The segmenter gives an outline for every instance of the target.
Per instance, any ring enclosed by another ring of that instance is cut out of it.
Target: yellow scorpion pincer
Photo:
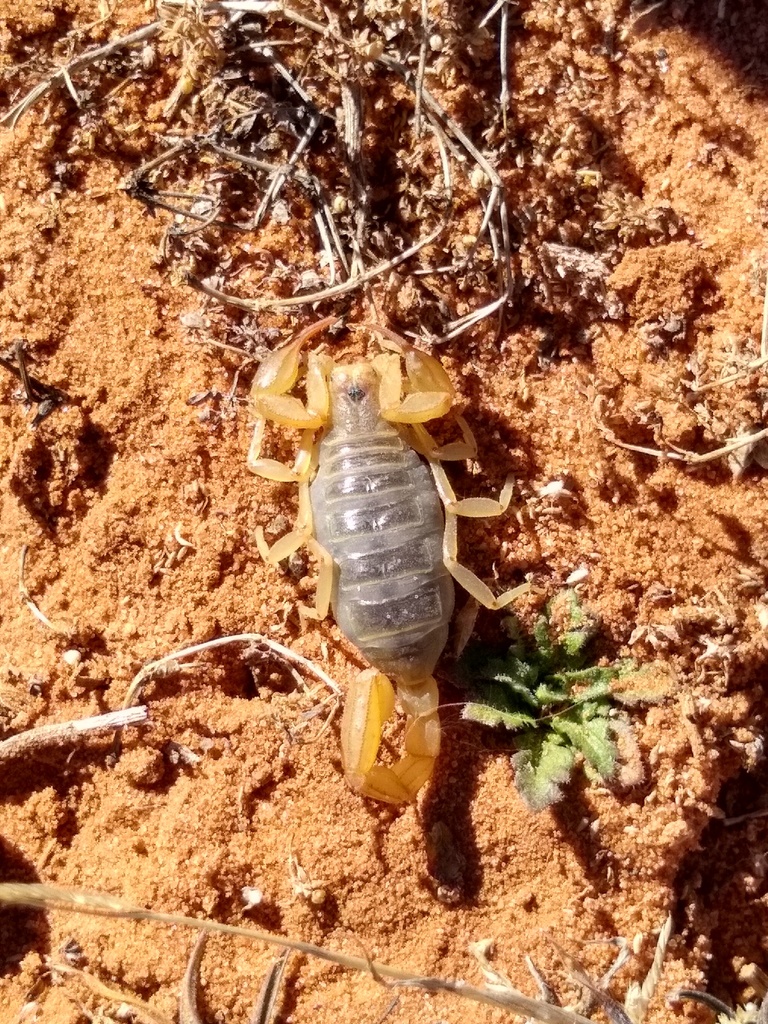
[[[454,579],[486,608],[501,608],[527,588],[527,584],[497,596],[470,570],[457,561],[457,516],[492,517],[506,511],[513,486],[508,479],[498,500],[483,498],[457,500],[441,462],[475,457],[475,441],[463,417],[455,416],[464,439],[439,447],[423,425],[451,412],[455,392],[441,364],[380,326],[364,324],[385,349],[370,361],[339,365],[328,355],[303,350],[308,341],[337,320],[330,316],[299,333],[287,346],[268,355],[259,366],[250,395],[256,423],[248,461],[251,470],[268,479],[299,484],[299,510],[294,529],[268,548],[261,528],[256,529],[259,549],[265,560],[274,565],[305,544],[320,563],[314,609],[302,609],[305,616],[324,618],[331,606],[338,626],[373,666],[357,676],[348,693],[341,728],[342,757],[347,783],[360,794],[394,804],[413,800],[432,773],[441,746],[437,687],[432,673],[446,643],[454,601]],[[266,421],[303,430],[293,468],[260,456]],[[406,715],[405,755],[392,766],[376,764],[384,722],[393,714],[396,698]],[[306,402],[288,393],[304,374]]]

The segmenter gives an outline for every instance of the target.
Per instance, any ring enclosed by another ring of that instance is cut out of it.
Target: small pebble
[[[585,580],[589,574],[588,568],[584,567],[580,567],[572,572],[565,581],[566,585],[570,586]]]
[[[254,887],[246,886],[241,889],[241,893],[245,909],[250,909],[262,903],[264,897],[262,891]]]
[[[69,649],[62,654],[62,659],[65,664],[73,668],[80,664],[82,660],[82,656],[81,652],[75,649]]]

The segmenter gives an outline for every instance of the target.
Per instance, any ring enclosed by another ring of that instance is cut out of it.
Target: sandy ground
[[[760,464],[724,458],[693,466],[619,448],[607,436],[644,447],[708,452],[766,423],[766,375],[758,362],[768,220],[768,120],[765,5],[758,2],[672,0],[653,12],[615,0],[527,0],[511,10],[508,138],[498,116],[497,18],[467,56],[434,46],[444,63],[429,81],[447,112],[496,158],[509,199],[516,294],[500,340],[492,318],[438,349],[481,445],[477,466],[450,470],[460,493],[495,493],[510,470],[517,479],[513,510],[501,522],[473,522],[462,534],[465,560],[498,590],[530,577],[539,589],[517,606],[527,624],[575,569],[588,569],[578,591],[601,618],[600,655],[662,661],[675,680],[665,701],[632,717],[646,768],[645,784],[621,795],[576,779],[562,805],[533,816],[515,793],[508,738],[459,720],[457,691],[445,684],[443,753],[417,807],[393,808],[362,800],[346,787],[339,767],[338,716],[324,729],[323,687],[231,646],[156,678],[144,689],[151,722],[125,733],[119,758],[109,737],[2,764],[0,816],[1,878],[105,891],[156,909],[252,925],[428,974],[483,980],[469,943],[494,939],[493,963],[530,995],[527,953],[573,1004],[580,994],[564,977],[550,934],[599,976],[612,949],[586,940],[634,939],[638,956],[611,983],[618,997],[649,968],[658,930],[670,912],[676,929],[648,1021],[711,1020],[709,1010],[663,1003],[675,986],[707,988],[730,1003],[753,995],[738,974],[746,963],[768,967],[766,928],[768,818],[723,822],[765,806],[764,733],[768,550],[764,529],[768,483]],[[169,214],[150,215],[118,185],[193,120],[186,101],[164,115],[180,71],[169,45],[84,81],[80,110],[66,91],[55,92],[0,135],[0,348],[24,338],[30,372],[68,397],[35,426],[17,379],[0,367],[0,726],[6,735],[119,707],[133,676],[145,662],[213,636],[255,631],[289,646],[345,685],[364,662],[330,620],[301,627],[295,606],[311,597],[313,566],[299,557],[285,571],[262,564],[253,537],[257,523],[281,532],[296,506],[292,488],[254,479],[245,466],[250,430],[246,399],[255,361],[205,342],[226,341],[257,355],[322,314],[341,311],[351,323],[378,314],[403,331],[436,324],[442,301],[458,316],[493,297],[493,273],[411,279],[409,267],[448,259],[482,218],[475,191],[457,177],[456,218],[442,243],[364,294],[294,316],[271,310],[250,318],[205,302],[159,254]],[[120,1020],[117,1004],[51,969],[67,947],[71,963],[172,1018],[193,935],[154,924],[4,911],[0,913],[0,1020],[67,1023]],[[143,3],[122,3],[108,20],[95,0],[0,2],[2,109],[72,55],[154,19]],[[279,1020],[388,1022],[486,1022],[509,1019],[502,1012],[416,991],[391,992],[363,977],[296,955],[287,969]],[[308,203],[289,191],[287,214],[232,240],[220,287],[250,297],[322,269]],[[246,1022],[274,953],[259,945],[215,937],[202,962],[201,1013],[205,1022]],[[373,118],[363,138],[378,225],[410,216],[389,206],[387,135],[414,113],[411,94],[369,66],[362,83]],[[433,35],[466,38],[484,12],[469,5],[430,5]],[[319,69],[299,47],[283,57],[316,99]],[[316,904],[297,891],[288,868],[289,846],[324,899]],[[335,128],[330,121],[309,165],[327,177]],[[24,585],[54,628],[39,622],[19,594],[19,563],[26,548]],[[355,16],[381,30],[384,4],[366,4]],[[211,159],[203,169],[182,166],[168,188],[216,170]],[[224,251],[219,236],[195,257],[207,269]],[[487,613],[477,623],[483,637],[499,638],[498,617]],[[288,457],[296,436],[274,434],[271,452]],[[435,827],[451,834],[451,858],[434,849]],[[360,344],[343,332],[330,343],[340,357]],[[244,910],[241,890],[249,885],[264,894],[260,904]],[[423,156],[425,182],[438,166],[433,145]],[[563,480],[567,494],[541,498],[542,487]]]

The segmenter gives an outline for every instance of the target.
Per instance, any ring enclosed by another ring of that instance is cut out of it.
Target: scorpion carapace
[[[274,565],[305,543],[318,560],[320,569],[314,609],[302,609],[305,615],[323,618],[331,606],[340,628],[374,667],[359,674],[348,692],[341,728],[342,759],[348,784],[363,795],[394,803],[412,801],[432,773],[440,746],[437,685],[431,675],[446,643],[454,601],[454,578],[485,607],[501,608],[519,594],[527,584],[496,597],[473,572],[457,562],[457,515],[481,517],[504,513],[511,497],[511,480],[506,483],[499,500],[477,498],[457,500],[440,462],[475,456],[474,439],[464,419],[456,416],[464,439],[439,448],[423,424],[450,412],[455,395],[450,381],[439,361],[407,344],[383,326],[366,325],[388,348],[370,361],[337,366],[328,355],[311,352],[304,358],[303,345],[336,321],[331,316],[300,333],[290,344],[266,357],[257,372],[251,394],[256,423],[248,464],[253,471],[270,479],[299,483],[299,512],[295,529],[268,548],[260,527],[256,536],[263,558]],[[293,469],[260,456],[266,420],[304,430]],[[406,715],[405,755],[392,766],[376,765],[383,724],[394,711],[395,695]],[[302,372],[306,373],[306,404],[289,394]]]

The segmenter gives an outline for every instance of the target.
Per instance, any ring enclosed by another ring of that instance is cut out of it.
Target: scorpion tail
[[[398,697],[407,716],[405,756],[392,766],[382,766],[375,763],[380,746],[383,726],[394,710],[395,692],[389,679],[377,670],[367,670],[359,675],[350,688],[342,720],[341,736],[342,756],[346,778],[352,789],[364,796],[395,804],[414,801],[419,791],[431,776],[440,746],[440,728],[437,710],[438,696],[436,683],[431,677],[418,684],[399,685]]]

